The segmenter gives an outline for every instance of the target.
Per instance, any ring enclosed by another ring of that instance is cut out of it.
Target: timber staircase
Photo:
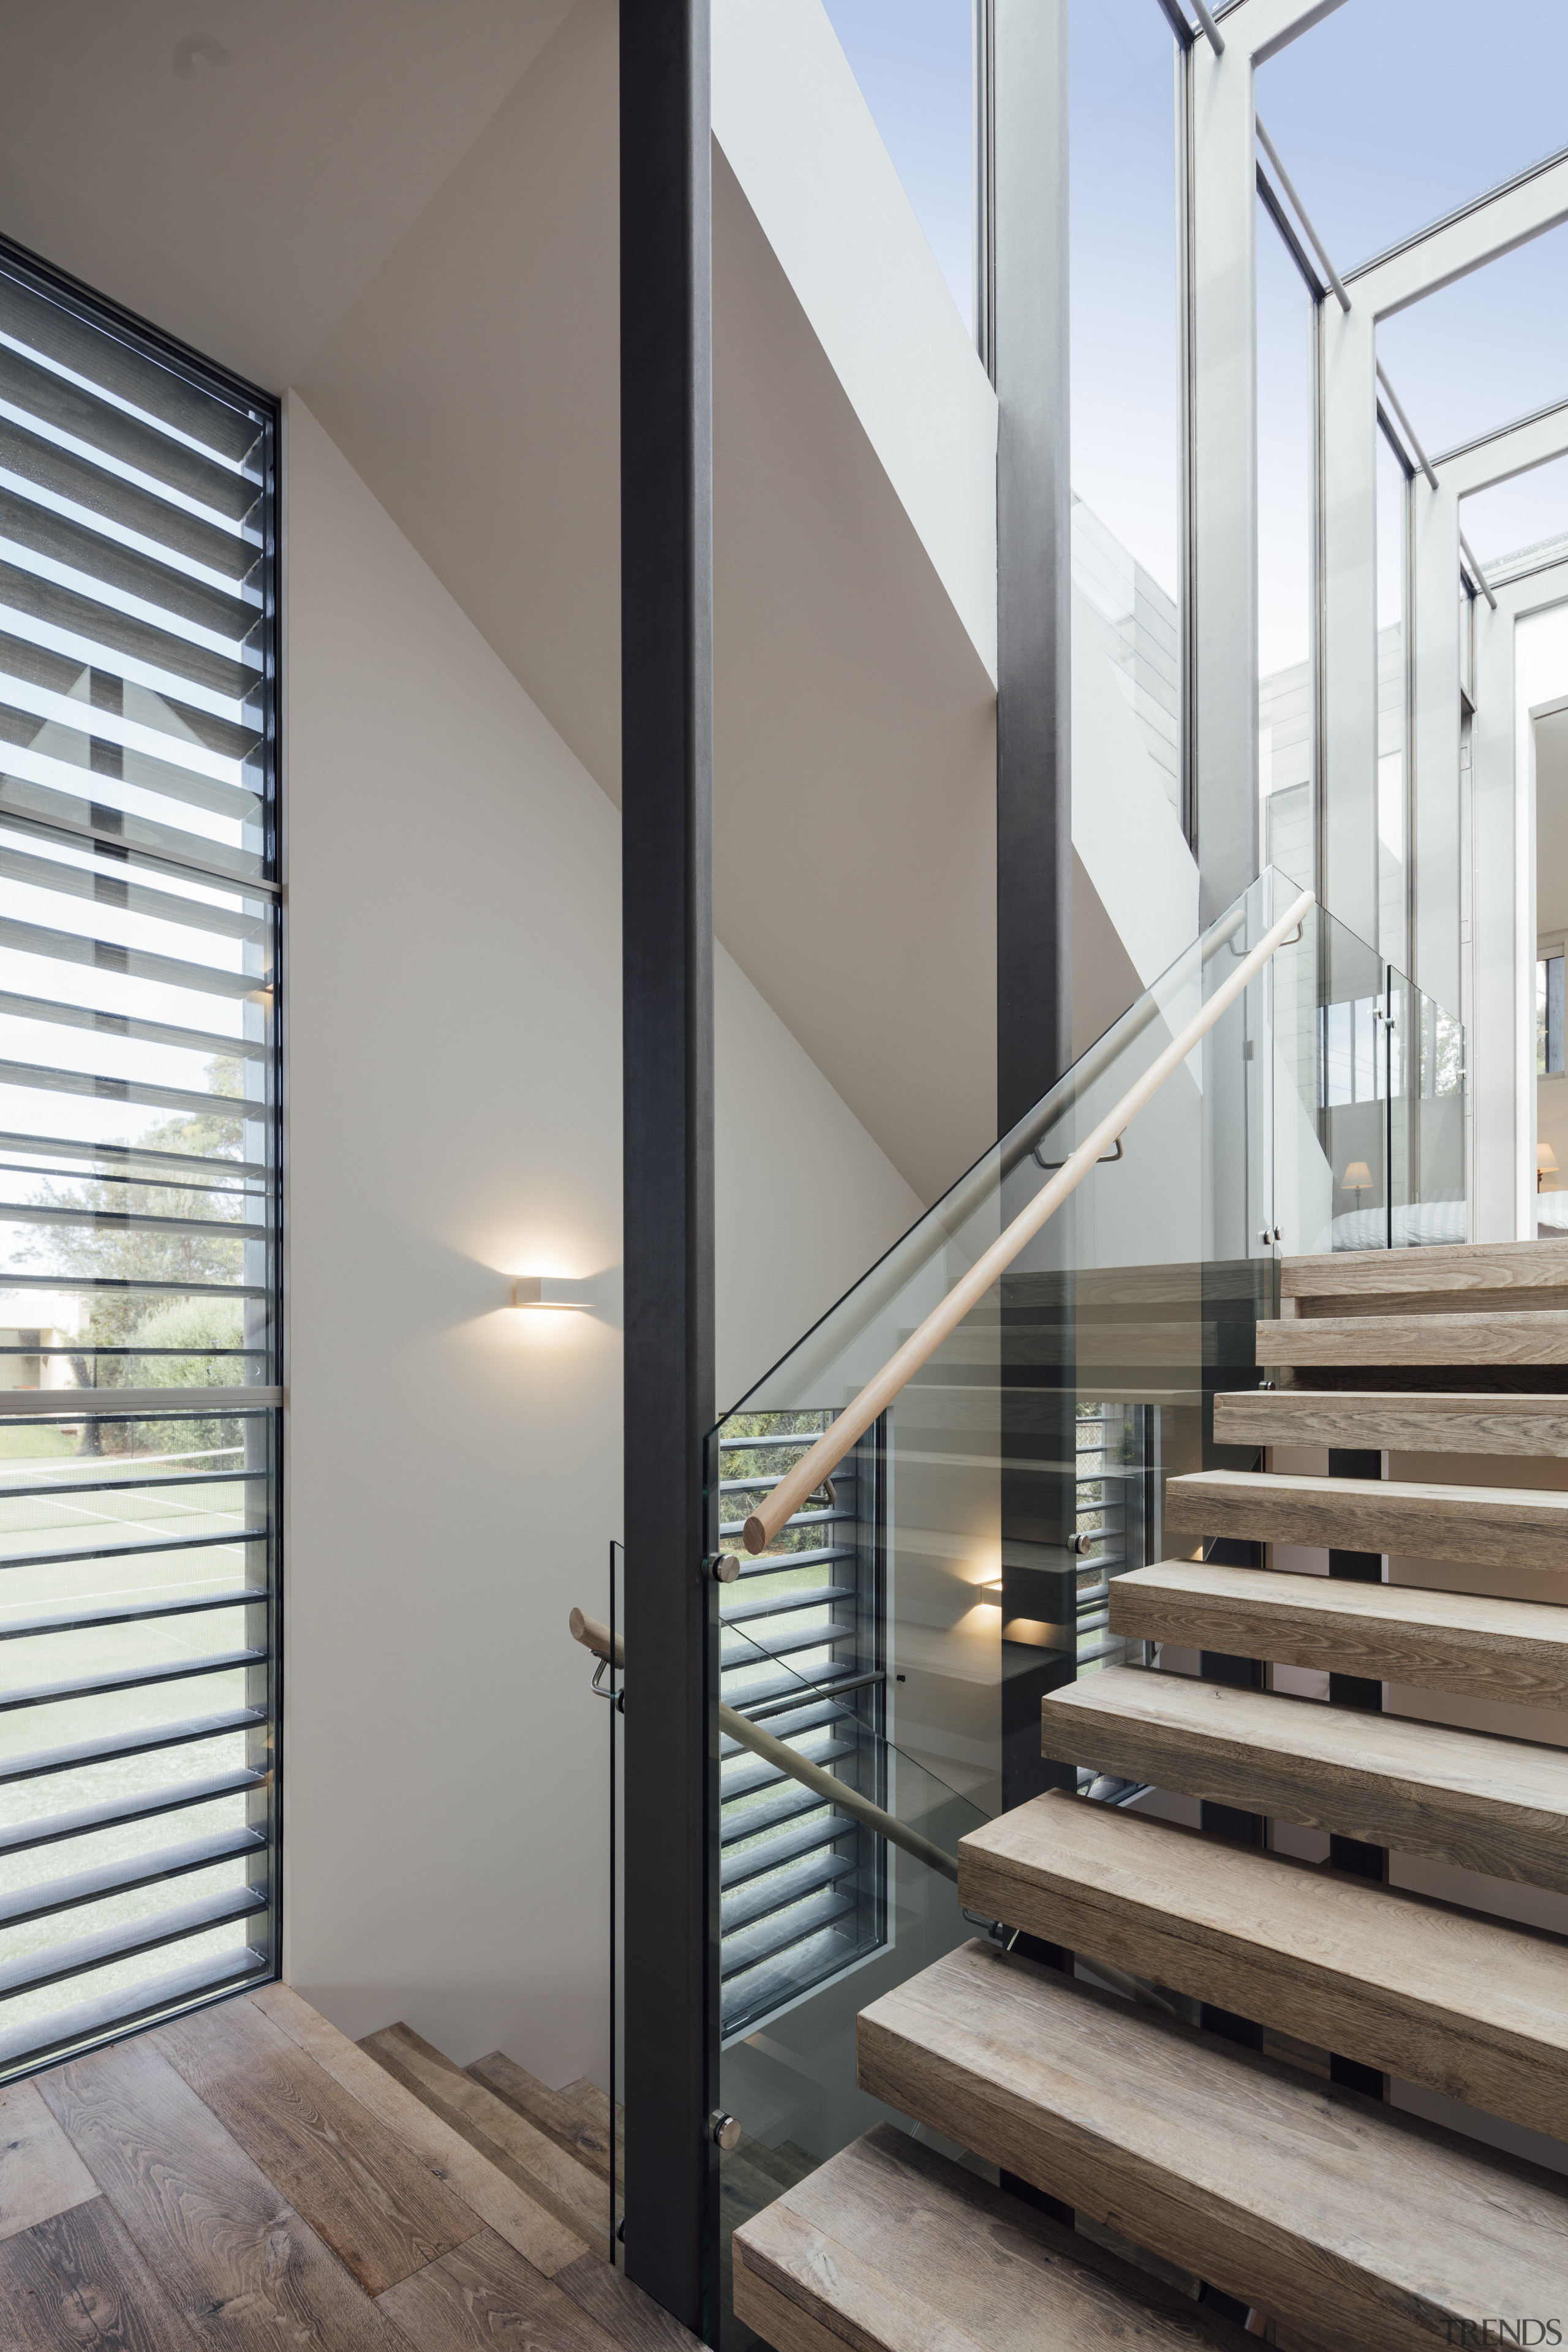
[[[1172,1478],[1164,1525],[1198,1551],[1110,1580],[1110,1632],[1199,1658],[1219,1675],[1113,1664],[1054,1692],[1042,1705],[1044,1754],[1217,1809],[1257,1843],[1052,1791],[968,1837],[960,1853],[963,1906],[1138,1988],[1139,2001],[984,1940],[963,1946],[862,2012],[858,2037],[861,2087],[1080,2218],[1077,2231],[882,2126],[737,2231],[734,2308],[778,2352],[829,2347],[1215,2347],[1266,2333],[1286,2348],[1568,2340],[1568,1937],[1389,1881],[1388,1854],[1420,1858],[1398,1875],[1464,1872],[1527,1887],[1549,1917],[1568,1875],[1568,1242],[1350,1254],[1284,1264],[1282,1318],[1258,1326],[1258,1366],[1277,1383],[1215,1398],[1216,1443],[1290,1451],[1287,1466]],[[1101,2250],[1086,2228],[1208,2282],[1196,2303]],[[1268,1823],[1329,1835],[1325,1864],[1272,1849]],[[1276,1666],[1326,1675],[1327,1701],[1272,1687]],[[1421,2103],[1442,2110],[1474,2131],[1425,2120]],[[1296,1449],[1329,1449],[1322,1475]]]

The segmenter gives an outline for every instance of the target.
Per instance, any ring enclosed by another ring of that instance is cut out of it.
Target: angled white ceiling
[[[0,228],[266,388],[280,392],[297,374],[420,213],[567,13],[568,0],[0,0],[0,86],[7,92],[0,154]]]
[[[619,797],[619,382],[616,0],[270,0],[266,11],[205,0],[201,14],[158,0],[0,0],[0,71],[39,98],[0,159],[0,228],[268,386],[294,384],[391,515],[606,793]],[[934,1198],[994,1133],[994,695],[984,658],[889,471],[733,172],[714,150],[717,929],[742,968],[918,1192]],[[179,50],[194,30],[230,56]]]

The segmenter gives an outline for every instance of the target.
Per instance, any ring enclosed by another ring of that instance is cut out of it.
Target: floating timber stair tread
[[[1568,1363],[1568,1311],[1539,1309],[1529,1312],[1510,1311],[1304,1317],[1259,1320],[1255,1332],[1256,1362],[1271,1367],[1559,1365]]]
[[[1528,1456],[1568,1456],[1568,1396],[1473,1391],[1377,1392],[1294,1389],[1224,1391],[1215,1397],[1215,1443],[1243,1446],[1289,1445]]]
[[[1227,1654],[1318,1668],[1374,1680],[1544,1706],[1568,1706],[1568,1611],[1554,1604],[1175,1559],[1113,1577],[1110,1582],[1109,1631],[1117,1637],[1178,1643]]]
[[[1298,1300],[1447,1296],[1515,1294],[1520,1307],[1528,1306],[1532,1296],[1568,1291],[1568,1240],[1444,1244],[1398,1250],[1381,1249],[1283,1258],[1280,1272],[1281,1296]]]
[[[602,2259],[611,2260],[605,2182],[503,2099],[400,2022],[363,2038],[357,2046],[371,2056]]]
[[[1219,1471],[1205,1471],[1171,1478],[1166,1486],[1165,1527],[1173,1532],[1375,1552],[1401,1553],[1489,1567],[1563,1570],[1568,1564],[1568,1491]]]
[[[1049,1696],[1042,1702],[1042,1753],[1051,1758],[1386,1847],[1452,1862],[1473,1870],[1568,1892],[1568,1752],[1540,1744],[1126,1666],[1108,1668]]]
[[[1085,2352],[1237,2352],[1249,2340],[1240,2329],[891,2126],[881,2123],[735,2231],[734,2312],[776,2352],[823,2352],[847,2344],[858,2352],[1042,2352],[1048,2346]]]
[[[1556,2314],[1568,2272],[1568,2196],[1555,2177],[1342,2090],[1328,2090],[1285,2067],[983,1943],[963,1946],[862,2011],[858,2027],[860,2088],[1285,2325],[1328,2344],[1426,2352],[1500,2313]]]
[[[1057,1791],[1026,1803],[964,1838],[960,1846],[960,1902],[967,1908],[1288,2034],[1558,2137],[1568,2112],[1568,1939],[1507,1924],[1427,1898]]]

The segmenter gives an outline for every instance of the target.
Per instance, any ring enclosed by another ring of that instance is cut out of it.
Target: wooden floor
[[[696,2341],[385,2071],[284,1987],[272,1986],[183,2018],[0,2091],[0,2344],[8,2352],[80,2345],[137,2352],[468,2352],[479,2346],[545,2352],[691,2352]]]

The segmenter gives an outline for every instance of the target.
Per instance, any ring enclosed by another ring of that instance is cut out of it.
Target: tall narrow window
[[[1377,803],[1380,951],[1402,971],[1409,971],[1408,927],[1407,658],[1408,476],[1387,435],[1377,432],[1376,472],[1377,678]]]
[[[1261,856],[1304,887],[1317,882],[1313,798],[1314,703],[1312,656],[1313,296],[1267,205],[1259,200],[1256,227],[1257,271],[1258,772]]]
[[[272,1972],[277,1949],[276,1746],[279,1202],[273,405],[0,252],[0,2074]]]
[[[1182,649],[1184,412],[1178,118],[1181,62],[1169,26],[1152,0],[1071,0],[1069,17],[1072,572],[1079,606],[1137,725],[1127,752],[1184,815]]]

